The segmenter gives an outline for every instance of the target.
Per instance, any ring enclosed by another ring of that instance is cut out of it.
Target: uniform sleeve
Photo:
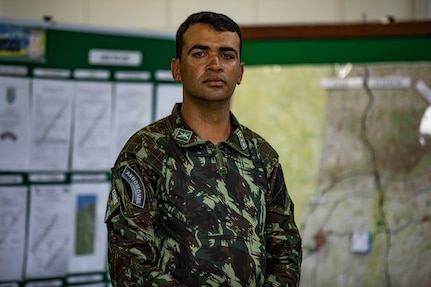
[[[264,286],[288,286],[290,287],[299,285],[302,259],[302,253],[301,238],[294,219],[294,205],[287,191],[281,166],[277,163],[272,173],[269,185],[271,192],[270,201],[267,214],[266,233],[267,240],[266,244],[267,252],[267,275]]]
[[[169,274],[165,274],[155,262],[155,247],[154,224],[155,211],[154,192],[156,188],[157,177],[145,166],[144,162],[132,154],[121,154],[112,170],[112,186],[108,201],[105,219],[108,231],[108,260],[111,282],[114,287],[151,286],[186,286],[177,282]]]

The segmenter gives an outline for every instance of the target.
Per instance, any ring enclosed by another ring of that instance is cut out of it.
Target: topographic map
[[[431,104],[422,91],[418,90],[417,83],[431,87],[431,63],[386,63],[382,64],[327,66],[262,67],[246,69],[243,82],[236,92],[233,109],[239,120],[268,139],[279,152],[287,183],[296,208],[295,216],[303,238],[303,257],[301,286],[312,287],[338,286],[377,287],[431,286],[431,137],[420,133],[419,128],[425,117],[425,111]]]

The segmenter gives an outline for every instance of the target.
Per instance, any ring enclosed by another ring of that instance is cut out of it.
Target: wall
[[[377,21],[385,15],[392,15],[400,21],[418,19],[431,18],[431,0],[360,0],[355,1],[343,0],[253,0],[221,0],[217,1],[203,0],[180,0],[88,0],[0,0],[0,16],[36,20],[41,20],[44,15],[51,15],[55,22],[67,23],[163,31],[175,31],[177,27],[190,13],[202,10],[212,10],[228,14],[242,25],[269,24],[340,22]]]

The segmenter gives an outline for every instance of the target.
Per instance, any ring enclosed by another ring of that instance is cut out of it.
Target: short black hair
[[[184,44],[184,33],[188,30],[191,25],[200,23],[209,25],[213,28],[218,31],[228,31],[237,33],[239,37],[240,41],[240,56],[242,49],[242,34],[239,25],[229,17],[223,14],[212,12],[202,11],[204,12],[198,12],[190,15],[179,27],[176,34],[176,58],[181,59],[181,55]]]

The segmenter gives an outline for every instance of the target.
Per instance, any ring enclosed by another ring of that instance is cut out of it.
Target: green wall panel
[[[153,71],[159,69],[170,69],[170,60],[175,54],[174,39],[143,38],[145,37],[111,34],[102,34],[79,32],[56,30],[47,30],[47,60],[46,65],[50,67],[67,68],[88,68],[96,66],[89,65],[87,59],[89,50],[94,48],[101,49],[128,50],[141,51],[143,56],[141,65],[137,67],[129,67],[128,70],[144,70]]]
[[[269,65],[278,64],[282,65],[295,64],[312,64],[350,62],[355,63],[380,62],[431,61],[431,37],[412,37],[410,38],[378,38],[356,39],[327,39],[317,40],[313,39],[301,40],[266,40],[264,41],[252,40],[244,42],[243,53],[242,58],[246,65]]]

